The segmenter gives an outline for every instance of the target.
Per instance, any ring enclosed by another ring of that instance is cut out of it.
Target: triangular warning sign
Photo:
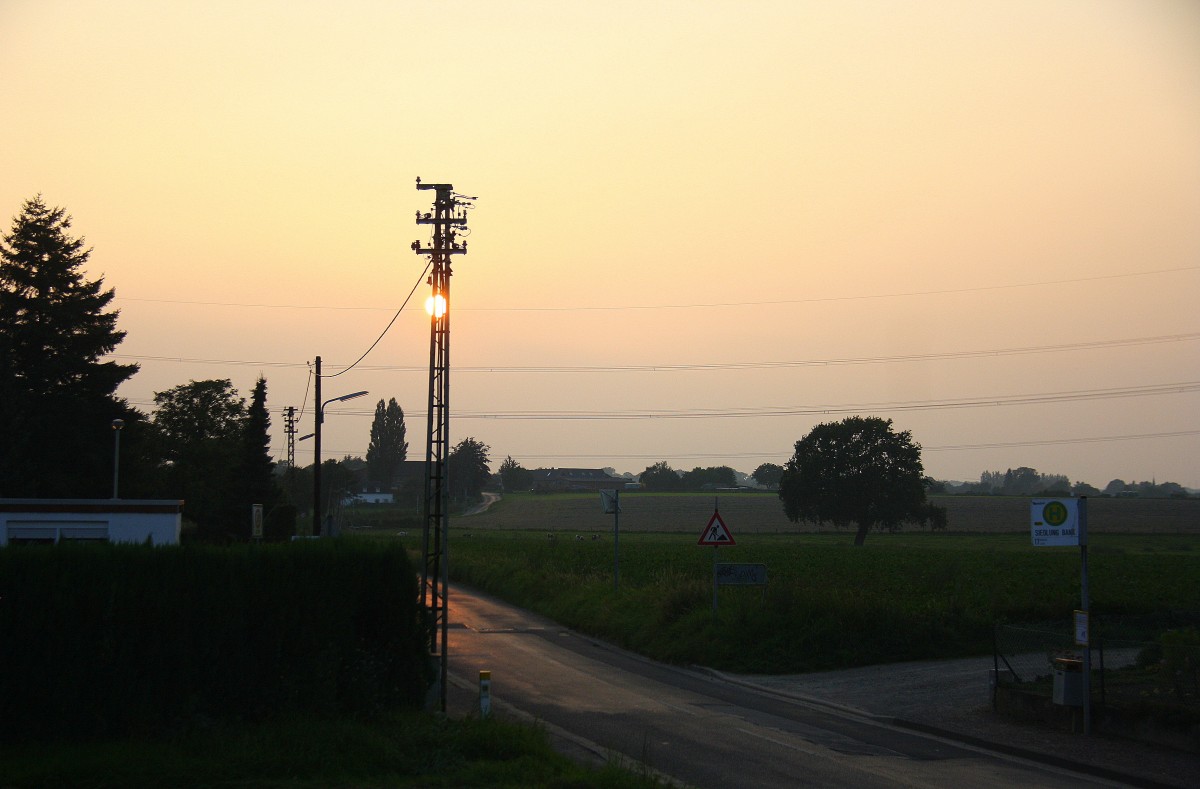
[[[704,530],[698,542],[699,545],[708,546],[735,545],[736,542],[721,518],[719,512],[715,511]]]

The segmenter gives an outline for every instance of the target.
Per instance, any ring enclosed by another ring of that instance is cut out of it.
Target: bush
[[[367,714],[383,708],[420,707],[429,677],[417,603],[416,575],[401,546],[328,540],[272,545],[152,547],[111,545],[32,546],[0,550],[0,696],[4,701],[0,740],[82,738],[185,729],[219,718],[254,720],[289,714]]]
[[[280,504],[271,509],[264,520],[263,538],[269,542],[286,542],[296,535],[297,506],[290,504]]]

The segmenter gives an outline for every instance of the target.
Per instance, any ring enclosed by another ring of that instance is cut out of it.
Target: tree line
[[[137,372],[139,366],[106,359],[126,337],[116,326],[119,311],[111,308],[114,290],[83,276],[92,249],[70,233],[71,219],[62,208],[48,207],[40,196],[27,200],[0,242],[0,425],[0,496],[35,498],[100,498],[117,495],[113,448],[120,438],[120,492],[124,498],[181,498],[201,537],[220,542],[249,537],[251,504],[261,504],[280,516],[267,525],[286,532],[299,502],[311,501],[311,472],[287,467],[281,479],[270,455],[266,379],[260,376],[247,403],[227,379],[192,381],[154,394],[155,411],[146,415],[115,394],[119,386]],[[854,417],[817,426],[796,443],[794,455],[784,464],[762,463],[751,476],[760,486],[776,489],[788,518],[856,525],[856,543],[872,528],[898,529],[905,520],[944,526],[944,512],[927,501],[927,493],[1099,495],[1097,488],[1025,467],[981,474],[979,484],[950,486],[924,476],[919,446],[907,431],[895,432],[890,419]],[[322,463],[323,501],[333,501],[366,485],[390,492],[404,480],[408,446],[403,412],[394,398],[377,402],[366,459],[348,457]],[[490,479],[490,447],[470,436],[456,444],[446,459],[451,498],[464,503],[476,500]],[[738,475],[729,465],[676,470],[664,461],[648,466],[638,478],[648,491],[710,490],[738,486]],[[1187,495],[1176,483],[1128,483],[1113,479],[1103,494]],[[505,490],[529,490],[533,475],[509,455],[498,467]]]
[[[84,271],[92,250],[71,232],[72,219],[63,208],[49,207],[40,195],[24,202],[9,231],[0,236],[0,429],[0,497],[17,498],[168,498],[185,500],[185,515],[202,539],[220,542],[250,538],[251,504],[262,504],[268,511],[267,532],[293,529],[296,509],[311,501],[312,469],[282,469],[271,459],[266,378],[259,377],[247,402],[228,379],[194,380],[154,394],[154,410],[147,415],[116,394],[119,386],[138,372],[139,365],[106,359],[127,336],[116,327],[120,311],[110,306],[116,291],[105,287],[102,276],[90,281]],[[394,487],[406,460],[408,447],[403,412],[394,399],[377,403],[366,460],[348,457],[322,463],[324,501],[334,501],[368,483],[384,489]],[[471,438],[459,443],[448,457],[452,475],[466,486],[458,492],[468,497],[487,475],[487,446]]]

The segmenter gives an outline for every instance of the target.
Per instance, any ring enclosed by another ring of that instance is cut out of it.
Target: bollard
[[[479,671],[479,703],[481,719],[489,719],[491,712],[491,698],[490,694],[491,684],[491,671]]]

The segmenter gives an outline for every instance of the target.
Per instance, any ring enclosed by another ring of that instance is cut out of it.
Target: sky
[[[431,207],[433,192],[415,190],[416,177],[475,197],[467,255],[455,258],[451,290],[451,442],[472,437],[527,467],[643,468],[662,460],[679,469],[725,464],[749,474],[762,462],[783,464],[812,426],[854,415],[886,417],[922,446],[926,473],[943,480],[978,480],[981,473],[1025,466],[1102,487],[1113,479],[1200,484],[1200,3],[1170,0],[545,2],[0,0],[0,223],[7,232],[26,198],[65,208],[93,251],[86,274],[113,289],[125,338],[114,357],[142,365],[118,393],[150,413],[154,394],[195,379],[228,378],[247,399],[259,374],[267,379],[274,457],[286,459],[283,409],[296,407],[300,433],[312,432],[311,362],[322,357],[324,399],[366,389],[368,397],[327,407],[322,457],[365,456],[375,402],[395,398],[405,412],[412,459],[424,458],[429,350],[424,264],[409,245],[430,235],[413,217]],[[296,463],[312,463],[312,442],[299,442]]]

